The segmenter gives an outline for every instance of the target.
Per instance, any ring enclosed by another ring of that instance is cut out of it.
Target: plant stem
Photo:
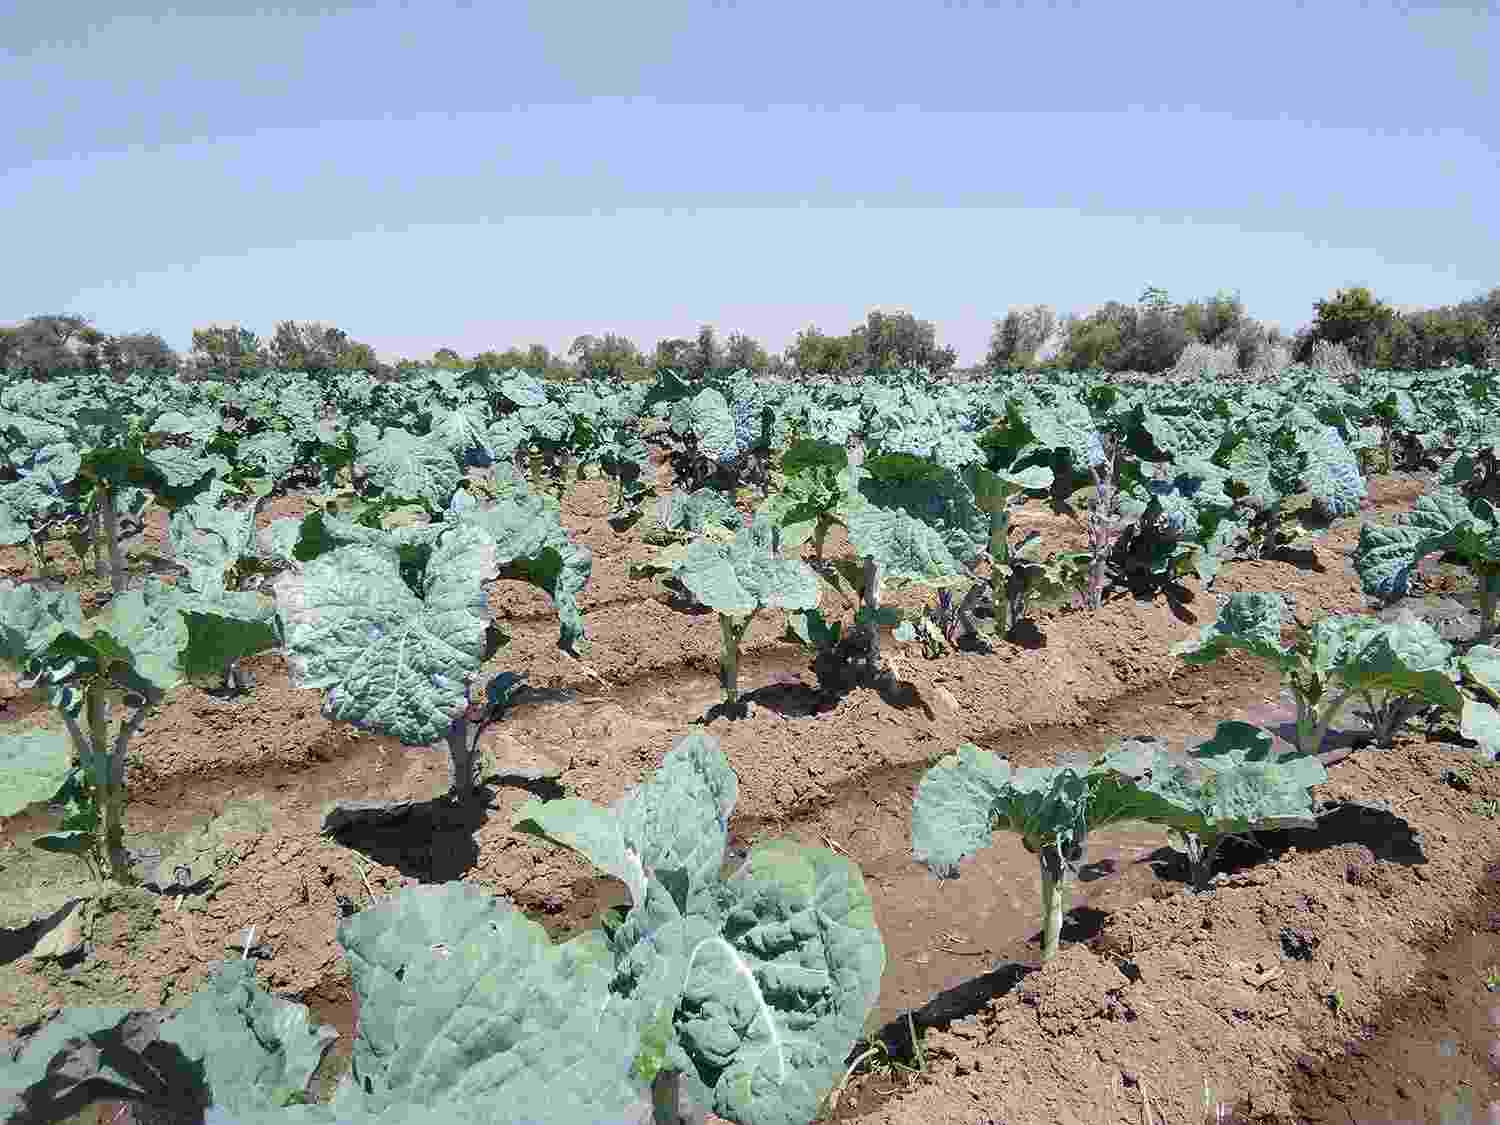
[[[1334,717],[1352,693],[1354,689],[1345,689],[1337,694],[1321,713],[1317,712],[1316,705],[1300,693],[1297,694],[1298,717],[1297,722],[1297,749],[1303,754],[1315,754],[1319,752]]]
[[[681,1125],[681,1118],[679,1110],[680,1100],[680,1075],[678,1071],[665,1068],[657,1072],[651,1087],[654,1125]]]
[[[124,591],[126,574],[123,553],[119,541],[118,515],[114,503],[114,490],[111,484],[101,481],[99,487],[99,514],[102,521],[103,534],[109,553],[111,573],[111,586],[113,594],[118,595]]]
[[[989,542],[992,569],[990,587],[997,637],[1006,637],[1014,623],[1010,609],[1009,587],[1011,554],[1008,536],[1010,522],[1008,509],[1003,507],[991,515]]]
[[[1041,846],[1038,852],[1040,871],[1043,912],[1041,958],[1044,963],[1051,960],[1057,952],[1062,921],[1065,912],[1068,891],[1065,880],[1068,873],[1068,867],[1063,859],[1060,845],[1054,841]]]
[[[726,614],[719,614],[721,629],[721,683],[724,693],[724,704],[733,708],[738,702],[739,646],[754,616],[754,612],[741,618]]]
[[[1496,614],[1497,604],[1500,604],[1500,569],[1493,573],[1481,573],[1479,585],[1479,602],[1480,624],[1478,643],[1489,644],[1495,635],[1497,627]]]
[[[480,760],[475,748],[469,741],[467,716],[461,712],[450,724],[446,737],[450,756],[450,775],[449,798],[453,803],[462,803],[468,800],[479,786]]]

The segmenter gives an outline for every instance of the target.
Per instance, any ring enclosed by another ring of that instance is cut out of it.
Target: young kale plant
[[[1115,435],[1099,435],[1088,467],[1094,487],[1086,519],[1089,560],[1083,602],[1088,609],[1097,610],[1102,607],[1109,564],[1116,543],[1131,521],[1130,516],[1121,512],[1118,475],[1123,445]]]
[[[957,878],[960,861],[990,845],[995,831],[1015,832],[1028,852],[1037,855],[1040,868],[1042,917],[1041,956],[1044,963],[1056,955],[1069,889],[1084,860],[1088,834],[1099,826],[1125,820],[1159,819],[1181,814],[1171,798],[1138,788],[1125,774],[1107,765],[1072,764],[1016,769],[995,753],[966,744],[931,767],[919,783],[912,814],[912,855],[940,878]]]
[[[1466,696],[1458,688],[1458,671],[1449,658],[1450,650],[1430,627],[1409,616],[1387,623],[1362,615],[1334,615],[1321,620],[1287,646],[1281,643],[1283,603],[1279,595],[1266,593],[1234,593],[1221,605],[1216,621],[1203,627],[1199,637],[1175,645],[1172,651],[1192,664],[1206,664],[1236,648],[1270,661],[1279,670],[1297,702],[1296,743],[1300,752],[1320,754],[1331,723],[1351,697],[1363,697],[1368,704],[1377,744],[1388,745],[1400,722],[1425,706],[1439,706],[1460,718],[1462,734],[1479,739],[1481,753],[1491,758],[1500,748],[1483,721],[1482,702]]]
[[[990,515],[988,545],[991,573],[988,589],[997,636],[1006,638],[1036,605],[1062,600],[1081,583],[1080,569],[1086,556],[1074,552],[1042,554],[1040,532],[1032,531],[1013,541],[1010,535],[1010,511],[1016,499],[1045,492],[1053,486],[1054,474],[1049,467],[1033,465],[1015,472],[985,468],[973,469],[970,479],[978,507]],[[981,587],[974,588],[959,609],[961,619],[965,616]]]
[[[258,587],[287,568],[285,563],[265,555],[257,545],[256,517],[267,495],[263,492],[252,497],[246,507],[231,507],[227,493],[216,484],[209,493],[174,513],[168,527],[176,559],[188,572],[176,587],[184,614],[209,612],[223,619],[225,626],[265,640],[263,647],[279,644],[280,634],[274,602],[258,593]],[[223,669],[224,691],[235,694],[254,686],[236,658]]]
[[[1435,488],[1419,497],[1412,511],[1397,525],[1363,524],[1353,560],[1366,593],[1388,603],[1410,592],[1410,577],[1422,559],[1438,552],[1466,564],[1478,582],[1479,626],[1477,642],[1488,645],[1496,636],[1500,606],[1500,459],[1492,448],[1457,455],[1445,467]]]
[[[1171,809],[1148,818],[1165,825],[1172,848],[1186,856],[1195,891],[1207,891],[1216,854],[1224,840],[1258,830],[1317,827],[1309,787],[1326,782],[1327,771],[1316,756],[1294,751],[1276,752],[1271,732],[1244,722],[1226,721],[1218,724],[1214,737],[1183,754],[1171,752],[1160,739],[1132,739],[1122,742],[1103,757],[1103,763],[1129,777],[1138,788],[1162,798]]]
[[[481,767],[468,726],[470,684],[485,662],[508,640],[490,619],[485,584],[501,577],[538,585],[550,596],[561,621],[560,648],[574,653],[584,634],[577,598],[591,570],[591,553],[571,542],[560,524],[555,501],[520,490],[494,503],[481,505],[456,492],[445,521],[377,529],[320,512],[272,524],[271,540],[291,568],[274,582],[275,597],[284,628],[289,669],[294,686],[325,689],[324,714],[417,746],[445,740],[451,756],[450,801],[467,802],[481,781]]]
[[[973,585],[978,580],[973,567],[985,554],[989,532],[989,517],[976,506],[973,493],[960,477],[932,459],[904,453],[889,453],[871,457],[839,474],[836,509],[827,515],[846,528],[854,557],[835,560],[823,568],[823,576],[842,595],[846,587],[857,597],[857,609],[850,626],[810,618],[792,622],[791,636],[815,648],[814,666],[824,691],[837,694],[858,686],[879,684],[893,678],[881,665],[880,628],[899,625],[897,640],[914,640],[915,630],[896,610],[882,605],[883,589],[889,586],[922,585],[939,589]],[[826,516],[810,507],[783,512],[777,517],[810,529]]]
[[[811,610],[819,603],[818,577],[803,561],[781,555],[778,529],[767,519],[756,519],[727,542],[716,538],[702,538],[687,546],[672,574],[698,602],[717,613],[721,630],[721,681],[725,697],[717,710],[729,716],[744,716],[746,709],[739,699],[739,647],[756,614],[766,609]]]
[[[20,685],[44,690],[66,731],[38,730],[0,738],[0,752],[12,763],[8,775],[25,780],[22,802],[59,796],[68,807],[61,830],[38,837],[36,846],[99,861],[119,883],[133,880],[123,840],[127,795],[126,766],[129,743],[150,709],[181,681],[217,675],[239,659],[275,645],[276,631],[262,624],[248,627],[154,579],[140,589],[117,594],[103,614],[84,622],[76,591],[48,592],[0,581],[0,660],[21,674]],[[122,706],[131,710],[111,729],[111,710]]]
[[[0,1062],[0,1110],[5,1121],[55,1121],[75,1110],[79,1088],[101,1088],[159,1113],[193,1106],[194,1120],[251,1125],[488,1125],[500,1118],[515,1125],[682,1125],[711,1111],[738,1125],[795,1125],[812,1120],[824,1095],[835,1085],[879,993],[886,955],[860,869],[844,857],[788,841],[759,843],[726,874],[729,823],[738,781],[713,739],[690,735],[669,752],[655,775],[606,810],[581,799],[527,803],[515,816],[518,830],[570,847],[627,886],[630,900],[569,941],[553,945],[542,926],[474,883],[408,887],[341,921],[337,937],[350,965],[356,1016],[351,1068],[326,1104],[312,1103],[308,1084],[335,1033],[312,1024],[305,1006],[269,996],[256,984],[253,958],[221,963],[184,1009],[132,1012],[117,1008],[72,1008],[28,1035]]]

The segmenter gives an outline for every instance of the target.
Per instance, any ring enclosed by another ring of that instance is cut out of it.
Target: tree
[[[832,337],[824,335],[814,326],[809,326],[806,330],[799,332],[794,342],[787,350],[786,359],[799,375],[840,375],[850,372],[855,354],[855,346],[851,337]]]
[[[639,381],[650,377],[645,358],[634,343],[626,338],[613,334],[607,334],[601,338],[590,335],[577,336],[569,350],[569,355],[575,357],[580,375],[612,381]]]
[[[431,362],[431,366],[441,369],[452,370],[461,370],[467,368],[467,363],[455,349],[445,347],[435,350]]]
[[[72,314],[44,314],[29,318],[8,332],[6,342],[5,371],[39,380],[99,370],[99,346],[105,335],[90,326],[86,318]]]
[[[225,326],[214,326],[193,330],[190,355],[193,374],[200,377],[214,375],[228,381],[233,381],[252,371],[268,369],[274,366],[270,353],[255,333],[236,324]]]
[[[922,368],[935,375],[948,373],[957,363],[957,352],[952,347],[942,348],[937,345],[935,325],[929,321],[920,321],[908,312],[885,313],[878,310],[868,312],[865,325],[855,328],[851,334],[854,352],[862,356],[864,371]]]
[[[725,347],[724,366],[732,370],[747,370],[754,374],[764,374],[770,372],[771,360],[765,348],[756,341],[738,332],[730,334]]]
[[[1019,309],[1010,308],[1003,319],[996,320],[984,366],[992,370],[1028,367],[1037,362],[1038,354],[1058,327],[1058,316],[1048,305],[1036,305]]]
[[[488,372],[502,372],[519,369],[541,378],[561,380],[571,379],[574,373],[564,358],[552,355],[546,345],[534,344],[524,351],[514,347],[498,352],[491,350],[477,354],[470,363],[473,368]]]
[[[693,375],[700,378],[709,372],[720,369],[723,365],[723,356],[717,341],[715,329],[710,325],[702,325],[699,330],[693,354]]]
[[[668,338],[657,341],[648,365],[653,371],[670,370],[681,376],[687,374],[692,363],[693,342],[682,338]]]
[[[1210,298],[1183,305],[1180,311],[1183,328],[1191,339],[1211,347],[1225,346],[1238,341],[1250,322],[1238,293],[1220,291]]]
[[[275,334],[269,348],[275,366],[279,369],[317,374],[337,371],[370,370],[378,366],[373,349],[352,339],[343,330],[317,322],[298,322],[287,320],[277,324]]]
[[[181,367],[180,358],[159,334],[146,332],[107,337],[101,348],[102,362],[107,370],[116,375],[137,372],[164,372],[176,375]]]
[[[1309,356],[1313,344],[1320,340],[1345,346],[1357,363],[1368,366],[1373,362],[1376,342],[1380,335],[1388,330],[1396,318],[1395,310],[1375,298],[1367,287],[1356,286],[1337,291],[1331,299],[1315,302],[1316,314],[1306,347]]]

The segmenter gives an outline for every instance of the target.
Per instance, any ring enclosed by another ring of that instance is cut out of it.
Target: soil
[[[1500,772],[1479,765],[1450,729],[1403,736],[1392,750],[1364,748],[1349,716],[1331,742],[1347,751],[1313,795],[1330,805],[1318,831],[1266,833],[1222,853],[1211,892],[1196,895],[1159,829],[1127,824],[1093,834],[1057,959],[1039,968],[1039,893],[1035,859],[1006,838],[965,865],[961,879],[941,885],[910,859],[910,810],[917,781],[930,762],[970,740],[1029,766],[1147,732],[1190,746],[1235,717],[1285,732],[1292,713],[1275,676],[1246,658],[1188,669],[1168,651],[1215,614],[1214,593],[1271,589],[1289,596],[1299,622],[1367,608],[1347,556],[1363,519],[1389,519],[1421,493],[1423,479],[1375,478],[1365,512],[1337,523],[1312,551],[1282,559],[1226,564],[1211,593],[1188,581],[1183,599],[1114,599],[1092,614],[1067,608],[1042,615],[1029,642],[930,660],[892,644],[901,688],[820,700],[805,654],[758,620],[745,641],[740,683],[753,701],[749,718],[708,722],[741,779],[732,846],[784,835],[834,848],[859,862],[873,897],[889,959],[863,1060],[840,1094],[831,1119],[906,1125],[1203,1120],[1270,1122],[1500,1121],[1500,997],[1485,986],[1500,961]],[[279,654],[246,661],[255,688],[236,698],[184,686],[149,718],[131,745],[127,843],[170,852],[211,822],[218,833],[214,884],[177,898],[134,887],[91,896],[82,908],[83,951],[63,960],[33,956],[34,931],[0,929],[0,1038],[68,1004],[180,1005],[219,958],[240,955],[250,926],[262,986],[305,1003],[341,1033],[317,1077],[326,1092],[347,1064],[353,1021],[347,973],[335,940],[341,898],[360,907],[407,884],[463,878],[507,897],[561,938],[623,898],[623,889],[564,852],[510,832],[511,813],[533,795],[612,800],[656,768],[665,752],[718,702],[718,631],[711,616],[681,612],[627,569],[652,553],[637,533],[611,530],[608,486],[584,481],[563,502],[565,525],[594,552],[594,573],[581,601],[591,645],[582,662],[557,650],[557,622],[544,595],[518,583],[496,583],[490,603],[513,637],[482,673],[525,672],[527,688],[483,740],[492,758],[552,765],[556,781],[499,783],[463,812],[426,802],[447,788],[446,749],[407,747],[324,720],[316,692],[291,689]],[[0,903],[58,906],[94,892],[76,862],[29,846],[54,820],[37,808],[0,825]],[[417,802],[404,822],[331,837],[320,831],[329,802],[396,797]],[[153,513],[129,553],[134,572],[172,577],[164,515]],[[48,558],[91,609],[107,603],[109,587],[56,545]],[[1077,524],[1028,506],[1014,523],[1041,531],[1049,549],[1082,545]],[[0,722],[39,723],[47,709],[0,680]],[[261,522],[307,511],[311,498],[292,494],[266,505]],[[0,573],[32,578],[24,551],[1,550]],[[914,608],[919,591],[892,599]]]

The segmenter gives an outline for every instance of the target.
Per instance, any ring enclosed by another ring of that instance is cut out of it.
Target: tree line
[[[740,332],[721,338],[713,325],[703,325],[695,338],[660,339],[649,355],[620,334],[580,335],[562,356],[539,344],[465,356],[451,348],[439,348],[431,358],[381,362],[371,347],[322,322],[280,321],[268,340],[237,324],[194,329],[190,352],[181,356],[153,331],[110,336],[75,314],[44,314],[0,329],[0,369],[10,375],[47,378],[72,373],[158,371],[188,378],[232,378],[254,370],[363,371],[391,380],[407,368],[432,366],[462,371],[523,369],[545,378],[597,377],[613,381],[645,380],[664,367],[686,376],[741,367],[765,375],[857,377],[873,370],[920,368],[938,376],[1030,369],[1166,372],[1212,348],[1221,370],[1247,373],[1310,359],[1319,344],[1341,346],[1357,366],[1423,370],[1452,363],[1500,367],[1500,288],[1457,304],[1400,313],[1358,285],[1315,303],[1313,321],[1291,338],[1249,317],[1238,293],[1224,292],[1178,305],[1161,289],[1149,286],[1134,304],[1111,301],[1091,314],[1060,316],[1048,305],[1017,306],[995,321],[985,361],[973,368],[958,369],[955,349],[938,345],[934,324],[906,312],[873,311],[845,335],[827,335],[810,325],[779,356]]]

